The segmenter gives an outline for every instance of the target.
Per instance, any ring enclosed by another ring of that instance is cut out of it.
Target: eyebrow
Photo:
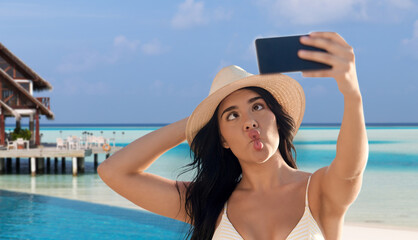
[[[237,106],[231,106],[227,108],[226,108],[222,113],[220,117],[221,119],[223,115],[224,114],[229,111],[236,109],[237,109]],[[254,102],[259,99],[263,99],[262,98],[261,96],[257,96],[257,97],[250,98],[248,101],[248,104],[250,104]]]

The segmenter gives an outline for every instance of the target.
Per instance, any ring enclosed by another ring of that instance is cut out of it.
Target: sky
[[[0,42],[54,87],[52,91],[35,92],[34,96],[51,98],[51,108],[56,118],[51,121],[42,116],[41,123],[171,123],[190,115],[194,109],[208,94],[211,83],[217,72],[223,67],[234,64],[240,66],[251,73],[258,74],[258,70],[254,42],[256,38],[306,34],[315,31],[331,31],[339,33],[354,49],[358,78],[363,100],[365,119],[367,123],[418,123],[418,1],[408,0],[233,0],[131,1],[112,1],[108,0],[70,1],[40,0],[36,1],[0,0]],[[303,123],[341,123],[344,109],[343,95],[339,91],[335,80],[331,78],[305,78],[299,73],[288,73],[303,86],[306,97],[306,107]],[[8,123],[15,120],[10,118]]]

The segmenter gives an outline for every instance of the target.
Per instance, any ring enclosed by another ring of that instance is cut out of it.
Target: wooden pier
[[[37,169],[44,168],[45,158],[47,159],[47,164],[50,164],[50,159],[55,157],[55,164],[57,164],[58,158],[61,158],[64,169],[65,167],[65,158],[72,158],[72,170],[73,176],[77,176],[79,170],[84,173],[84,160],[86,156],[90,156],[94,153],[94,164],[96,169],[98,165],[98,153],[105,154],[107,158],[112,154],[122,148],[120,147],[112,147],[110,151],[105,151],[100,147],[96,147],[85,149],[58,149],[55,147],[40,147],[31,149],[20,149],[4,150],[0,150],[0,173],[4,172],[5,168],[5,158],[8,162],[8,167],[10,168],[12,158],[16,158],[16,168],[19,168],[20,162],[19,163],[20,158],[30,158],[30,172],[32,176],[36,176]]]

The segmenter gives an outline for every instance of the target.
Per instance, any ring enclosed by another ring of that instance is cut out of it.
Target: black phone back
[[[259,70],[260,74],[278,73],[285,72],[291,72],[307,70],[330,69],[331,66],[317,62],[302,59],[297,56],[298,49],[316,50],[317,51],[327,52],[325,50],[301,44],[299,38],[305,35],[299,35],[297,36],[292,36],[268,38],[260,38],[255,41]]]

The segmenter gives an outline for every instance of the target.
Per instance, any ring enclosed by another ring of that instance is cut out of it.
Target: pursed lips
[[[254,142],[255,141],[260,139],[260,132],[258,130],[254,129],[253,129],[248,132],[248,136],[249,136],[251,140],[250,143]]]

